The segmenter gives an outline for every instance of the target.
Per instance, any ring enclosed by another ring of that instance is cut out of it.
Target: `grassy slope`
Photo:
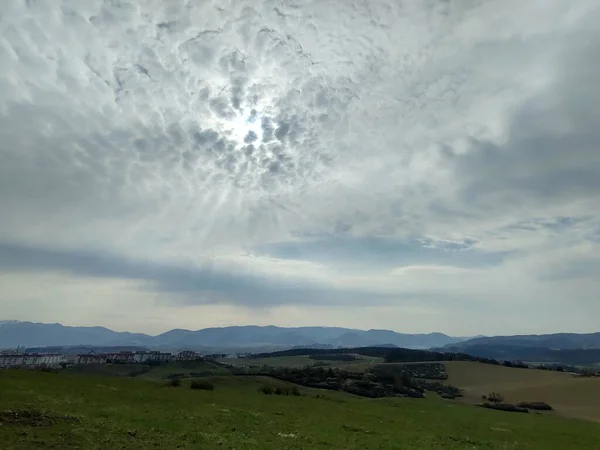
[[[209,375],[222,375],[229,374],[228,370],[220,366],[210,362],[202,361],[186,361],[184,362],[174,362],[157,366],[149,366],[134,364],[93,364],[74,366],[68,370],[74,373],[78,373],[90,375],[100,375],[121,376],[123,377],[132,376],[144,379],[152,379],[156,380],[163,379],[172,374],[183,374],[182,377],[190,377],[194,374]]]
[[[566,416],[591,420],[600,421],[600,378],[585,378],[575,377],[567,373],[526,369],[517,369],[471,362],[451,362],[445,363],[449,383],[464,389],[466,402],[479,402],[481,395],[485,395],[493,391],[501,393],[509,402],[528,401],[544,401],[552,405],[558,413]]]
[[[139,376],[139,378],[150,379],[163,379],[172,374],[184,374],[183,377],[188,377],[192,376],[191,374],[215,375],[228,374],[228,370],[210,362],[200,361],[191,361],[187,362],[177,362],[155,367],[152,367],[150,371]]]
[[[511,414],[443,401],[433,397],[427,400],[405,399],[366,399],[328,391],[301,390],[308,395],[302,397],[266,396],[256,390],[265,383],[282,384],[270,379],[234,377],[213,378],[217,388],[213,391],[193,391],[184,386],[180,388],[168,388],[159,383],[137,379],[12,371],[0,371],[0,412],[12,408],[33,408],[57,415],[69,414],[80,418],[80,423],[62,423],[47,427],[30,427],[6,423],[0,425],[0,440],[3,448],[19,449],[42,448],[83,448],[88,449],[111,448],[194,448],[353,449],[377,448],[428,449],[446,448],[451,449],[479,448],[492,449],[561,449],[568,448],[589,449],[600,448],[600,425],[590,422],[561,419],[540,415]],[[316,392],[326,398],[315,398]]]

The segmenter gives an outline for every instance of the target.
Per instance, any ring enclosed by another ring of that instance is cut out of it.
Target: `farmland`
[[[481,402],[481,397],[492,392],[500,392],[507,402],[532,401],[545,401],[554,407],[556,415],[600,422],[600,378],[576,377],[568,373],[553,371],[515,368],[464,361],[443,362],[448,378],[444,383],[462,389],[463,397],[457,401],[473,405]],[[83,374],[106,375],[161,381],[175,377],[185,379],[208,376],[229,375],[230,371],[222,365],[206,361],[191,361],[171,363],[159,366],[146,366],[126,364],[90,365],[75,367],[69,370]],[[284,367],[300,369],[314,367],[321,367],[359,373],[376,371],[382,367],[392,369],[399,373],[409,368],[424,365],[417,363],[382,363],[380,358],[364,357],[355,361],[315,360],[306,356],[286,356],[266,358],[245,358],[220,360],[234,368],[245,369],[249,373],[255,372],[265,365],[275,368],[272,375],[277,376],[276,371]],[[409,370],[410,376],[417,376],[414,370]]]
[[[475,403],[480,401],[482,395],[486,395],[492,391],[501,393],[508,402],[529,401],[544,401],[552,405],[555,409],[557,414],[569,417],[591,420],[600,422],[600,378],[594,378],[576,377],[570,374],[552,371],[512,368],[469,362],[447,362],[445,365],[448,376],[447,382],[462,389],[464,396],[463,401],[470,403]]]
[[[8,370],[0,373],[0,440],[5,448],[23,449],[38,448],[184,448],[234,448],[238,449],[361,448],[450,449],[483,448],[490,449],[567,448],[592,449],[600,447],[600,424],[533,414],[513,414],[486,410],[441,399],[434,394],[422,399],[393,398],[368,399],[337,392],[300,388],[301,397],[265,395],[258,391],[262,385],[283,386],[287,383],[261,377],[206,377],[216,388],[212,391],[191,391],[187,380],[178,388],[166,387],[163,382],[124,377]]]

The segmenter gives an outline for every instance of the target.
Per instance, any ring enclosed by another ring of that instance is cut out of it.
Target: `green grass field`
[[[591,420],[600,422],[600,378],[588,378],[576,377],[571,374],[551,371],[511,368],[473,362],[447,362],[445,365],[448,376],[447,382],[464,390],[464,401],[471,403],[481,402],[481,395],[486,395],[493,391],[501,393],[508,402],[529,401],[544,401],[553,406],[557,414],[569,417]]]
[[[277,385],[286,384],[266,378],[238,377],[211,377],[215,391],[196,391],[188,388],[188,381],[178,388],[168,388],[161,382],[131,378],[61,373],[57,374],[9,370],[0,372],[0,448],[12,449],[52,448],[61,449],[144,449],[148,448],[181,449],[426,449],[600,449],[600,424],[533,414],[518,414],[487,410],[468,405],[444,401],[433,395],[426,399],[368,399],[335,392],[301,388],[301,397],[265,395],[257,391],[264,384]],[[41,414],[37,418],[15,413],[23,410]]]
[[[225,375],[230,374],[228,370],[216,364],[205,361],[185,361],[183,362],[174,362],[157,366],[150,366],[134,364],[91,364],[74,366],[68,369],[69,372],[91,375],[102,375],[140,378],[158,380],[167,378],[169,375],[178,374],[183,378],[187,378],[200,376],[221,375]]]

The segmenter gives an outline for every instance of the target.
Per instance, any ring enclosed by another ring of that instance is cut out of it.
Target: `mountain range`
[[[495,346],[522,348],[544,348],[556,350],[579,349],[600,349],[600,332],[581,334],[571,333],[561,333],[537,335],[526,335],[498,336],[490,337],[480,336],[457,343],[451,343],[444,346],[453,350],[468,352],[469,348],[475,348]]]
[[[600,333],[577,334],[573,333],[558,333],[542,335],[526,335],[483,337],[479,337],[465,341],[446,345],[440,350],[461,353],[466,353],[473,356],[499,360],[536,362],[541,363],[559,363],[573,365],[588,365],[600,363]]]
[[[577,334],[573,333],[563,333],[540,335],[497,336],[493,337],[478,336],[473,338],[453,337],[440,333],[416,334],[406,334],[388,330],[364,330],[335,327],[301,327],[289,328],[273,326],[236,326],[195,330],[174,329],[155,336],[139,333],[117,332],[104,327],[74,327],[54,324],[13,321],[0,321],[0,348],[31,347],[75,347],[79,346],[102,347],[119,347],[174,350],[183,349],[192,349],[208,353],[217,352],[254,352],[271,351],[295,348],[324,348],[390,346],[417,349],[433,348],[442,351],[459,352],[498,359],[530,359],[538,356],[542,362],[556,357],[558,350],[562,355],[571,350],[600,349],[600,333]]]
[[[194,331],[179,329],[174,329],[156,336],[138,333],[118,332],[102,327],[71,327],[55,323],[51,324],[13,321],[2,321],[0,325],[0,348],[13,348],[19,346],[31,347],[70,346],[135,346],[162,349],[177,349],[186,348],[218,350],[223,349],[278,349],[300,347],[324,348],[377,346],[388,345],[409,348],[426,348],[439,347],[463,341],[469,338],[451,337],[441,333],[417,334],[404,334],[386,330],[363,330],[334,327],[306,327],[286,328],[274,326],[237,326],[217,328],[208,328]]]

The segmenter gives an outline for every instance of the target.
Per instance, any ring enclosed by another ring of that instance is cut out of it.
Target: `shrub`
[[[166,384],[171,387],[177,387],[181,386],[181,379],[179,378],[172,378],[168,380]]]
[[[453,395],[445,392],[443,392],[439,394],[441,398],[446,399],[452,399],[452,400],[456,398],[457,397]]]
[[[284,392],[281,388],[277,387],[279,388],[276,388],[274,393],[276,394],[274,395],[283,395],[284,393]]]
[[[299,390],[295,385],[291,390],[291,394],[294,396],[300,396],[301,394]]]
[[[504,401],[504,397],[500,394],[495,392],[491,392],[487,397],[488,400],[493,403],[500,403]]]
[[[517,406],[512,404],[504,403],[484,403],[477,405],[485,408],[504,411],[511,412],[528,413],[529,411],[528,409]]]
[[[309,356],[309,358],[314,360],[337,361],[354,361],[360,359],[355,356],[351,354],[314,354]]]
[[[544,411],[551,411],[554,409],[550,405],[544,402],[520,402],[517,406],[528,409]]]
[[[259,389],[259,391],[266,395],[271,395],[273,394],[273,390],[271,387],[267,386],[263,386],[263,387]]]
[[[210,391],[214,390],[214,385],[207,381],[205,381],[193,380],[190,386],[191,389],[200,390],[205,390]]]

